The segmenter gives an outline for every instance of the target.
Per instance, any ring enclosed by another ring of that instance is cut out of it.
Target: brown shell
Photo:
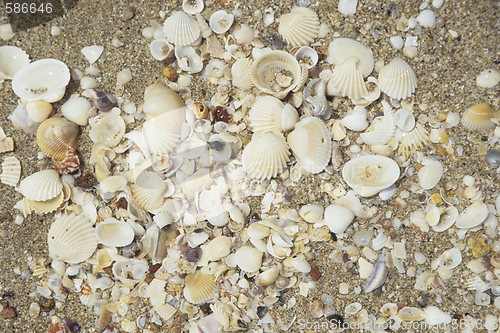
[[[78,156],[73,148],[69,147],[66,151],[66,154],[64,159],[60,161],[53,159],[52,161],[52,165],[53,169],[57,171],[58,173],[62,175],[72,173],[77,171],[80,167],[80,162]]]
[[[69,148],[76,149],[78,130],[78,125],[69,121],[64,118],[56,117],[52,117],[42,122],[37,131],[37,143],[42,152],[47,156],[55,160],[60,161],[64,160],[67,156],[67,152]]]

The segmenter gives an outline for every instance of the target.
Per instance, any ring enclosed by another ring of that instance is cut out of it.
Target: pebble
[[[404,45],[404,41],[402,37],[400,36],[394,36],[390,38],[391,45],[392,45],[394,49],[399,50],[401,50],[402,49]]]
[[[0,311],[0,316],[4,319],[8,319],[15,318],[17,315],[16,310],[14,307],[10,306],[5,306],[1,312]]]
[[[125,21],[132,19],[134,16],[135,11],[134,7],[129,5],[123,11],[122,15],[122,19]]]

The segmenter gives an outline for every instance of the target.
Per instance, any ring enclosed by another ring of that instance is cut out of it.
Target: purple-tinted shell
[[[75,333],[79,332],[80,328],[78,324],[70,318],[69,317],[65,317],[63,321],[67,328],[71,333]]]

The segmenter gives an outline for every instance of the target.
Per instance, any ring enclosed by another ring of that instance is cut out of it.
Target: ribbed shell
[[[254,135],[251,141],[244,149],[242,157],[243,166],[248,175],[253,178],[264,179],[269,179],[283,172],[289,159],[290,152],[289,147],[282,135],[274,132],[270,132],[260,135]]]
[[[15,157],[6,157],[2,164],[2,173],[0,177],[2,183],[12,186],[16,186],[20,178],[21,172],[21,164],[19,160]]]
[[[87,217],[83,215],[77,215],[73,213],[69,215],[63,215],[52,224],[48,233],[48,240],[49,256],[55,260],[61,260],[71,264],[81,262],[88,259],[94,252],[97,246],[97,240],[94,233],[94,229],[91,223]]]
[[[473,130],[491,130],[495,127],[495,123],[490,120],[494,117],[494,112],[488,103],[480,103],[469,108],[464,112],[461,120],[462,124],[466,129]]]
[[[43,214],[52,212],[59,208],[65,200],[65,198],[64,191],[61,191],[57,196],[51,199],[44,201],[34,201],[27,199],[26,199],[31,209],[35,210],[35,211]]]
[[[417,123],[412,131],[405,133],[403,137],[400,142],[398,149],[398,153],[406,159],[411,155],[414,151],[419,150],[428,142],[428,133],[421,123]]]
[[[281,119],[282,121],[281,125],[284,132],[288,132],[293,130],[294,129],[296,124],[299,120],[299,116],[297,111],[291,104],[287,104],[283,107]]]
[[[240,89],[245,90],[250,89],[254,85],[250,77],[250,68],[254,60],[247,58],[241,58],[236,60],[231,68],[232,80],[232,84],[236,87]]]
[[[33,120],[39,123],[40,123],[47,119],[51,113],[52,111],[52,104],[49,103],[44,101],[36,101],[32,102],[28,102],[26,105],[26,110],[29,117]]]
[[[382,101],[384,116],[380,118],[376,118],[364,133],[361,133],[360,136],[364,143],[374,146],[375,145],[383,145],[387,143],[394,135],[396,128],[394,116],[394,111],[390,105],[390,104],[385,101]]]
[[[194,274],[190,274],[185,277],[185,285],[183,293],[185,298],[188,302],[196,305],[204,303],[208,301],[212,298],[216,288],[216,283],[215,279],[213,275],[204,274],[198,269]]]
[[[328,165],[331,155],[332,145],[330,132],[324,123],[319,118],[313,117],[306,117],[296,124],[295,129],[288,135],[287,140],[296,158],[299,165],[308,172],[313,173],[319,173]]]
[[[147,87],[144,93],[144,101],[143,110],[148,116],[152,118],[174,110],[176,110],[185,106],[185,104],[178,94],[171,89],[163,85],[158,84],[154,84]]]
[[[163,320],[167,321],[174,316],[174,315],[177,311],[177,309],[169,304],[155,304],[154,306],[154,310],[158,313]]]
[[[298,46],[307,45],[313,41],[318,36],[320,25],[319,18],[315,11],[306,7],[299,7],[286,14],[282,15],[279,20],[278,32],[282,35],[286,42],[291,44],[293,47]]]
[[[337,66],[341,64],[352,56],[358,59],[357,67],[362,73],[363,77],[367,77],[372,71],[374,67],[374,60],[372,51],[365,45],[355,40],[347,38],[338,38],[331,42],[328,49],[329,55],[327,59],[328,62]]]
[[[196,19],[192,17],[181,11],[176,11],[169,17],[165,20],[163,28],[166,39],[178,46],[185,46],[190,45],[197,41],[201,34],[200,28]]]
[[[12,79],[16,72],[23,67],[30,63],[29,57],[21,48],[13,46],[2,46],[0,49],[0,79]]]
[[[63,189],[63,185],[58,172],[51,169],[47,169],[35,173],[25,178],[20,184],[20,189],[21,193],[28,199],[34,201],[43,201],[51,199],[57,196]]]
[[[419,185],[424,189],[432,189],[438,184],[442,177],[444,173],[444,169],[442,164],[438,161],[434,161],[424,166],[420,169],[418,173]]]
[[[61,107],[61,111],[64,117],[69,120],[81,126],[86,126],[88,122],[88,116],[89,112],[92,107],[91,103],[87,99],[83,97],[72,97],[66,101]]]
[[[334,68],[332,75],[329,82],[331,84],[343,95],[341,96],[347,96],[352,99],[359,99],[367,95],[368,91],[365,84],[362,73],[357,67],[358,59],[354,57],[350,57],[342,63]]]
[[[388,64],[380,69],[378,81],[380,89],[390,97],[398,100],[409,98],[414,93],[417,86],[417,78],[415,73],[411,66],[403,60],[397,57]]]
[[[78,125],[63,118],[53,117],[42,122],[38,128],[36,137],[38,145],[42,152],[47,156],[56,160],[61,161],[65,159],[67,155],[66,154],[69,147],[76,149],[78,130]]]
[[[255,247],[249,246],[244,246],[237,250],[235,254],[236,262],[238,266],[241,270],[245,272],[249,272],[249,273],[258,271],[262,263],[262,258],[263,252]]]
[[[248,118],[250,122],[250,124],[253,128],[254,132],[263,131],[275,131],[278,133],[280,133],[282,129],[282,113],[284,105],[280,100],[275,97],[271,96],[264,96],[255,102],[251,109],[250,109]]]

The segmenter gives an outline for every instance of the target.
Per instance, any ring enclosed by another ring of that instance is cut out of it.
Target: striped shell
[[[197,41],[201,36],[201,32],[200,28],[196,19],[192,17],[181,11],[176,11],[169,17],[165,20],[163,28],[166,39],[174,44],[179,46],[183,46],[190,45]]]
[[[61,107],[61,112],[65,118],[81,126],[86,126],[88,122],[89,112],[92,107],[89,101],[83,97],[72,97],[66,101]]]
[[[282,35],[286,42],[291,44],[293,47],[298,46],[307,45],[313,41],[318,35],[320,27],[320,23],[318,15],[313,10],[306,7],[298,7],[291,11],[290,13],[282,15],[279,20],[278,32]]]
[[[435,187],[439,182],[444,174],[444,170],[443,165],[438,161],[434,160],[429,163],[423,166],[418,172],[419,185],[424,189],[431,189]]]
[[[402,134],[404,135],[400,142],[398,149],[398,153],[406,159],[412,154],[416,151],[420,150],[428,141],[429,137],[427,131],[421,123],[417,123],[414,128],[414,129],[407,133]]]
[[[52,212],[59,208],[65,200],[65,195],[64,191],[61,191],[58,195],[51,199],[50,199],[43,201],[34,201],[27,199],[26,199],[31,209],[43,214]]]
[[[156,172],[144,171],[137,177],[136,183],[132,188],[132,196],[137,202],[141,206],[146,210],[151,212],[159,208],[163,204],[165,196],[173,189],[165,182],[161,178]]]
[[[36,137],[38,145],[42,152],[47,156],[53,159],[60,161],[64,160],[67,156],[67,152],[70,147],[76,150],[78,130],[78,125],[75,124],[63,118],[53,117],[42,122],[38,128]]]
[[[353,39],[345,38],[338,38],[331,42],[328,49],[329,55],[327,59],[328,62],[337,66],[341,64],[351,57],[358,58],[357,67],[362,73],[363,77],[367,77],[372,71],[374,67],[374,60],[372,51],[365,45]]]
[[[396,57],[387,65],[380,69],[378,81],[380,89],[390,97],[396,99],[407,99],[414,93],[417,86],[417,78],[415,73],[409,64],[400,58]]]
[[[347,96],[352,99],[359,99],[369,94],[365,84],[361,70],[359,70],[357,64],[359,60],[355,57],[350,57],[342,63],[338,65],[334,68],[333,72],[328,84],[334,86],[336,90],[340,92],[343,96]]]
[[[28,199],[34,201],[43,201],[51,199],[57,196],[63,189],[63,184],[57,171],[51,169],[47,169],[35,173],[25,178],[20,184],[20,192]]]
[[[280,100],[275,97],[271,96],[264,96],[257,100],[252,107],[249,112],[248,118],[250,122],[250,124],[253,128],[254,132],[263,131],[275,131],[278,133],[280,133],[282,129],[282,113],[284,105]]]
[[[2,164],[2,173],[0,177],[2,183],[12,186],[16,186],[20,178],[21,172],[21,164],[19,160],[15,157],[11,156],[6,158],[5,159]]]
[[[177,311],[177,309],[169,304],[155,304],[153,308],[163,320],[167,321],[174,316],[174,315]]]
[[[26,105],[26,110],[29,117],[33,120],[39,123],[40,123],[47,119],[51,113],[52,111],[52,104],[49,103],[44,101],[36,101],[32,102],[28,102]]]
[[[0,49],[0,80],[7,79],[12,79],[16,72],[23,67],[30,63],[29,57],[21,48],[13,46],[2,46]]]
[[[262,263],[262,258],[263,252],[256,248],[251,246],[243,246],[237,250],[235,254],[236,262],[238,266],[242,271],[250,273],[258,271]]]
[[[396,128],[394,116],[394,111],[390,105],[390,104],[385,101],[382,101],[384,116],[375,118],[371,124],[364,133],[360,133],[360,137],[363,141],[365,143],[372,146],[379,145],[383,145],[388,143],[388,142],[394,135]]]
[[[466,129],[471,130],[491,130],[495,127],[495,123],[490,120],[495,116],[495,115],[491,107],[488,103],[480,103],[469,108],[464,112],[461,120],[462,124]]]
[[[212,299],[216,288],[216,283],[214,275],[203,274],[199,269],[194,274],[190,274],[185,277],[185,285],[183,293],[185,298],[188,302],[196,305],[204,303]]]
[[[254,85],[250,77],[250,68],[254,60],[247,58],[241,58],[236,60],[231,68],[232,80],[232,84],[236,87],[240,89],[245,90],[250,89]]]

